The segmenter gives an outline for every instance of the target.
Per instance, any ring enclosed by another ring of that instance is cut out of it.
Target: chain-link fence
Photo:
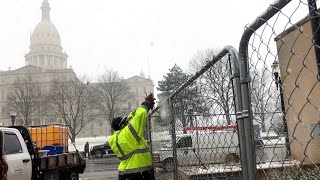
[[[150,138],[155,166],[159,167],[164,170],[157,170],[157,177],[168,179],[314,179],[320,179],[320,101],[320,91],[319,74],[320,70],[319,29],[319,15],[315,0],[279,0],[273,4],[251,24],[247,26],[240,42],[239,55],[232,47],[227,47],[219,52],[209,51],[199,56],[193,67],[198,70],[192,77],[173,93],[157,108],[151,113]]]
[[[319,19],[315,1],[311,0],[296,0],[294,1],[278,1],[273,5],[255,21],[248,26],[242,37],[240,45],[240,56],[247,59],[251,81],[251,104],[253,115],[253,124],[259,124],[259,137],[264,141],[262,151],[263,155],[257,164],[257,172],[262,174],[258,177],[277,179],[320,179],[319,165],[320,161],[320,140],[319,136],[320,130],[319,124],[320,116],[320,104],[318,100],[320,96],[320,86],[318,77],[319,71],[319,25]]]
[[[178,89],[164,102],[160,106],[152,112],[151,119],[150,134],[152,142],[152,149],[154,160],[154,165],[163,169],[157,173],[157,177],[168,179],[181,179],[196,178],[200,179],[231,178],[239,178],[241,174],[240,152],[238,130],[236,120],[236,104],[240,102],[237,100],[235,84],[239,83],[238,56],[236,50],[231,47],[226,47],[221,52],[208,51],[198,56],[194,61],[193,68],[199,71],[193,76]]]

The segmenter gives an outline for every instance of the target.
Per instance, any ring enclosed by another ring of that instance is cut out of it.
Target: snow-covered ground
[[[87,141],[88,143],[89,141],[89,147],[106,143],[109,137],[102,136],[100,137],[94,137],[80,138],[76,138],[76,141],[74,145],[73,144],[69,139],[69,147],[68,145],[69,151],[75,151],[76,149],[80,151],[84,151],[84,147]]]
[[[185,174],[189,175],[193,175],[210,174],[219,173],[236,172],[241,171],[241,167],[240,164],[234,165],[217,164],[215,165],[210,165],[205,167],[197,166],[181,168],[181,169]],[[257,165],[257,169],[270,169],[287,167],[291,167],[298,163],[297,161],[285,161],[281,162],[269,162],[258,164]]]
[[[269,146],[280,145],[285,145],[285,137],[280,137],[276,139],[264,139],[263,141],[265,146]]]

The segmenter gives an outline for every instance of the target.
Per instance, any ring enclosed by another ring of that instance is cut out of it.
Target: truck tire
[[[72,172],[69,177],[68,180],[79,180],[79,178],[78,173],[74,172]]]
[[[165,159],[163,165],[164,170],[168,172],[170,172],[174,171],[174,166],[173,159],[171,158],[167,158],[169,159]]]
[[[97,150],[95,153],[95,157],[100,158],[102,158],[103,154],[102,150]]]
[[[79,173],[75,171],[62,171],[60,175],[60,176],[59,180],[79,180]]]

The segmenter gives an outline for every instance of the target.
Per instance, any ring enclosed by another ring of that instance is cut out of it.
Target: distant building
[[[62,80],[67,80],[71,79],[76,78],[76,74],[74,72],[71,68],[67,68],[67,54],[62,51],[61,41],[59,33],[56,28],[53,24],[50,19],[50,8],[48,0],[44,0],[41,7],[42,13],[42,18],[35,28],[30,38],[30,50],[25,56],[25,66],[15,70],[1,71],[0,74],[0,125],[7,125],[11,124],[10,117],[10,110],[6,109],[7,97],[9,93],[10,88],[14,82],[17,78],[21,78],[30,75],[38,81],[42,89],[48,89],[50,83],[53,79]],[[40,119],[36,119],[32,121],[32,125],[46,124],[55,123],[53,122],[49,122],[44,118]],[[21,121],[19,124],[19,117],[17,117],[16,123],[21,125]]]
[[[133,101],[129,102],[128,101],[128,106],[132,111],[138,107],[143,102],[145,97],[147,93],[154,92],[154,85],[151,79],[149,78],[145,78],[143,74],[138,75],[127,79],[124,79],[128,84],[129,87],[134,96]],[[88,124],[79,135],[79,137],[85,137],[104,136],[108,136],[112,134],[111,130],[110,125],[106,118],[102,117],[101,119],[88,123]],[[127,114],[123,114],[123,115],[127,115],[131,112],[127,112]]]
[[[0,125],[11,125],[10,116],[11,110],[7,108],[7,96],[9,92],[12,85],[17,78],[24,78],[30,75],[39,83],[41,88],[43,91],[48,90],[50,86],[50,82],[55,79],[60,79],[69,80],[77,77],[76,76],[73,70],[69,69],[49,70],[38,67],[32,65],[28,65],[15,70],[4,71],[0,72]],[[49,120],[44,117],[41,118],[33,119],[30,125],[50,124],[58,122],[53,122],[47,121]],[[21,120],[17,116],[16,123],[18,125],[22,125]]]
[[[43,0],[41,8],[42,14],[42,18],[35,28],[30,38],[30,51],[25,56],[25,66],[14,70],[0,71],[0,125],[5,125],[3,126],[11,125],[10,116],[11,110],[7,109],[7,96],[14,81],[18,78],[26,77],[30,75],[38,82],[43,90],[49,90],[50,82],[55,79],[63,81],[77,78],[73,69],[67,67],[67,61],[68,55],[63,50],[59,33],[58,31],[50,19],[50,8],[48,0]],[[140,73],[140,75],[125,79],[134,95],[134,99],[132,102],[128,102],[128,106],[134,108],[138,107],[141,102],[143,101],[146,94],[154,91],[154,84],[150,78],[145,78],[143,73]],[[100,136],[105,136],[111,134],[110,122],[109,124],[106,119],[102,118],[95,119],[86,126],[77,137]],[[51,119],[47,119],[44,117],[33,119],[31,125],[40,125],[58,123],[62,123]],[[16,124],[22,124],[17,116]]]

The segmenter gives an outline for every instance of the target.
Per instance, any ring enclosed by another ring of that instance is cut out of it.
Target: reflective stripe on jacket
[[[120,163],[118,167],[119,174],[128,174],[133,173],[140,172],[152,169],[152,158],[150,150],[143,136],[146,125],[147,113],[147,108],[143,106],[139,106],[141,107],[137,108],[134,115],[129,122],[128,125],[121,130],[117,131],[110,137],[108,141],[111,148],[119,159],[120,159]]]

